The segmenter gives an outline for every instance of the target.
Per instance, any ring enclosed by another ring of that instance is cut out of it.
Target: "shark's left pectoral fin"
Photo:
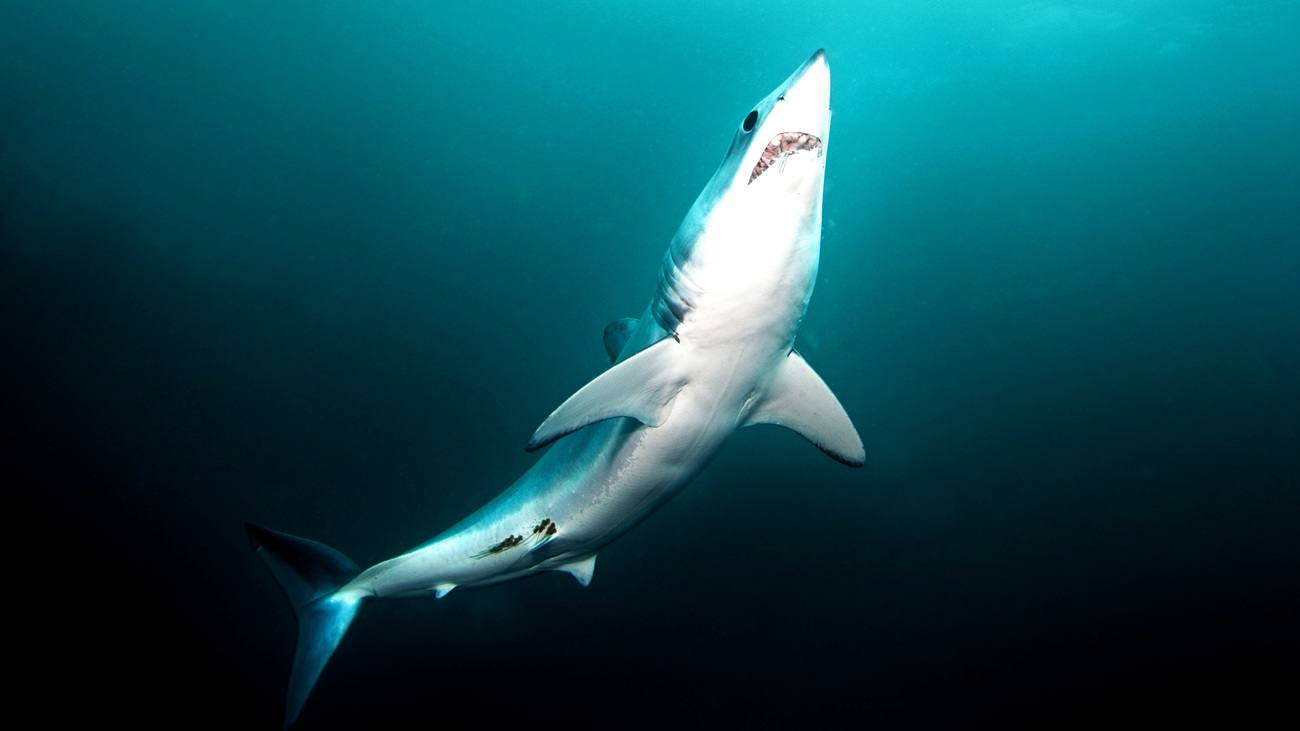
[[[669,417],[674,400],[686,381],[673,358],[675,348],[680,346],[674,339],[667,338],[618,364],[586,385],[557,408],[538,428],[524,449],[531,452],[587,425],[615,417],[633,417],[646,426],[657,427]]]
[[[596,559],[596,554],[576,562],[557,566],[555,570],[570,573],[584,587],[588,586],[593,576]]]
[[[845,411],[829,388],[797,352],[791,351],[778,368],[769,386],[761,393],[756,395],[752,409],[744,416],[743,426],[763,423],[780,425],[800,434],[834,459],[852,467],[862,467],[865,462],[865,452],[862,442]]]

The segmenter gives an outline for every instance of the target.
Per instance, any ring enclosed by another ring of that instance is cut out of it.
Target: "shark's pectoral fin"
[[[798,433],[833,458],[849,466],[860,467],[865,463],[865,452],[862,442],[845,411],[829,388],[798,353],[791,351],[778,368],[770,385],[761,393],[757,394],[748,413],[742,416],[744,426],[763,423],[780,425]]]
[[[584,587],[588,586],[593,576],[596,559],[596,555],[592,555],[587,558],[572,563],[556,566],[554,570],[570,573]]]
[[[639,322],[638,318],[622,318],[609,322],[604,329],[603,343],[612,364],[617,362],[619,356]]]
[[[686,381],[673,359],[673,348],[681,346],[673,339],[665,339],[618,364],[586,385],[557,408],[538,428],[524,449],[534,451],[589,424],[616,417],[634,418],[646,426],[657,427],[668,418],[674,400]]]

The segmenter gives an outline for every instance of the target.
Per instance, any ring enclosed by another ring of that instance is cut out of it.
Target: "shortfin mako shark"
[[[288,596],[298,620],[298,639],[286,697],[285,726],[294,723],[325,665],[361,607],[372,598],[444,596],[455,588],[481,587],[546,571],[568,571],[585,587],[591,579],[598,551],[638,524],[680,490],[739,427],[774,423],[799,433],[837,461],[860,467],[866,458],[860,437],[835,396],[793,347],[818,272],[824,175],[830,119],[830,73],[821,49],[743,117],[724,160],[686,216],[663,259],[654,296],[641,318],[613,321],[604,332],[604,345],[614,365],[561,404],[537,429],[525,448],[531,451],[555,443],[520,479],[482,508],[417,548],[363,570],[341,553],[323,544],[249,524],[246,528],[255,549]]]

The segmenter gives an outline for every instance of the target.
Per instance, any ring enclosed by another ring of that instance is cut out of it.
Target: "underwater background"
[[[9,520],[11,637],[38,639],[40,650],[9,656],[29,686],[61,690],[51,720],[173,728],[198,719],[237,729],[278,727],[296,627],[288,605],[244,537],[245,520],[326,542],[365,566],[416,546],[495,496],[535,460],[521,446],[550,410],[608,366],[600,338],[606,321],[643,312],[665,247],[749,109],[818,48],[827,48],[833,82],[821,274],[797,347],[843,402],[867,446],[868,466],[851,471],[781,428],[744,429],[679,497],[604,552],[589,589],[560,573],[435,599],[375,602],[358,617],[306,706],[300,728],[440,726],[469,710],[487,722],[572,727],[924,727],[996,722],[1293,718],[1300,639],[1300,4],[1216,0],[994,2],[687,2],[38,1],[0,0],[0,404]]]

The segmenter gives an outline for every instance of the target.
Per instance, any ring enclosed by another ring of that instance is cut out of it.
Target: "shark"
[[[686,215],[664,255],[651,301],[640,317],[614,320],[602,336],[612,366],[562,403],[538,427],[524,448],[532,452],[551,445],[525,474],[482,508],[414,549],[365,569],[325,544],[247,523],[251,544],[286,594],[299,623],[286,700],[284,727],[294,724],[324,667],[361,608],[373,599],[436,596],[553,571],[570,573],[584,587],[591,581],[598,552],[641,522],[683,488],[738,428],[771,423],[794,431],[843,464],[859,468],[866,461],[863,443],[840,402],[793,346],[816,282],[820,256],[823,193],[831,117],[829,65],[821,49],[743,116],[724,159]]]

